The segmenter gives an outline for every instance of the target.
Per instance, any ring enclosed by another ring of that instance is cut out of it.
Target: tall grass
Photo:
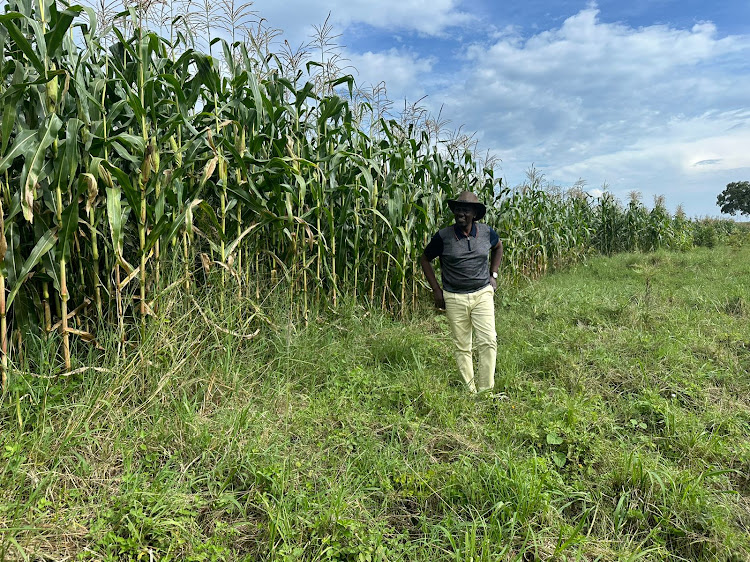
[[[192,301],[174,293],[165,297],[141,337],[139,348],[123,357],[117,332],[109,330],[85,360],[85,370],[57,376],[57,337],[29,339],[21,371],[13,380],[15,398],[0,406],[0,559],[303,561],[314,560],[446,561],[487,560],[747,560],[750,556],[749,399],[750,338],[748,332],[750,249],[729,246],[686,253],[664,252],[601,257],[518,288],[507,289],[501,309],[496,396],[476,399],[465,392],[454,370],[445,318],[426,307],[403,322],[342,295],[336,315],[312,316],[307,325],[290,321],[285,287],[266,295],[260,311],[219,284],[220,271],[209,273],[216,281]],[[179,278],[179,269],[164,272],[166,283]],[[260,323],[264,336],[247,341]]]

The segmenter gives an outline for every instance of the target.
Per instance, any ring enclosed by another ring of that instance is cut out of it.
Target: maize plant
[[[352,76],[337,74],[319,60],[297,65],[294,75],[284,74],[289,67],[255,41],[212,40],[208,55],[199,51],[187,35],[170,27],[169,40],[146,28],[149,19],[132,7],[115,16],[111,27],[99,28],[93,10],[49,0],[9,0],[0,20],[0,344],[4,382],[10,359],[28,333],[60,334],[62,368],[72,369],[74,342],[93,340],[93,322],[105,321],[116,327],[124,343],[157,308],[160,296],[176,286],[191,290],[197,255],[202,270],[220,272],[211,279],[235,286],[238,297],[258,301],[270,290],[287,290],[290,307],[305,318],[311,306],[336,305],[344,293],[404,315],[415,309],[423,283],[416,263],[431,234],[452,221],[445,201],[470,188],[489,206],[486,219],[505,241],[504,270],[509,277],[535,277],[557,265],[579,259],[592,247],[603,253],[668,246],[689,230],[689,220],[673,220],[660,201],[649,214],[633,201],[627,211],[608,192],[596,201],[578,188],[566,193],[550,188],[533,169],[526,184],[510,190],[490,167],[481,166],[467,143],[440,141],[439,128],[417,120],[387,118],[382,105],[356,102]],[[166,283],[167,264],[184,273],[178,280]]]

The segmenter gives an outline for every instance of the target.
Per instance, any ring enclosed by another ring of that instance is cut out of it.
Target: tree
[[[717,196],[717,204],[720,208],[721,212],[734,215],[738,212],[744,215],[750,215],[750,181],[742,181],[740,182],[734,182],[727,184],[726,189]]]

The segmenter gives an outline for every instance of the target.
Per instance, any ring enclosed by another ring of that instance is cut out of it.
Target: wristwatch
[[[492,278],[497,279],[498,277],[498,273],[496,272],[492,272],[491,274]]]

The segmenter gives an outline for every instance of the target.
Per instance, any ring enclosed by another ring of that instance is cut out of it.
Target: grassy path
[[[131,361],[118,358],[116,342],[106,342],[85,366],[98,367],[61,380],[17,375],[0,411],[0,559],[81,560],[595,560],[748,560],[750,551],[750,248],[722,248],[678,254],[625,255],[596,259],[567,272],[551,275],[529,286],[498,295],[499,348],[496,398],[473,399],[456,382],[444,317],[429,310],[406,324],[351,306],[332,319],[305,327],[285,325],[283,312],[266,313],[261,334],[251,343],[208,327],[186,303],[170,302]],[[203,311],[234,333],[253,331],[259,322],[240,301],[223,317]],[[45,375],[49,349],[39,342],[22,369]]]

